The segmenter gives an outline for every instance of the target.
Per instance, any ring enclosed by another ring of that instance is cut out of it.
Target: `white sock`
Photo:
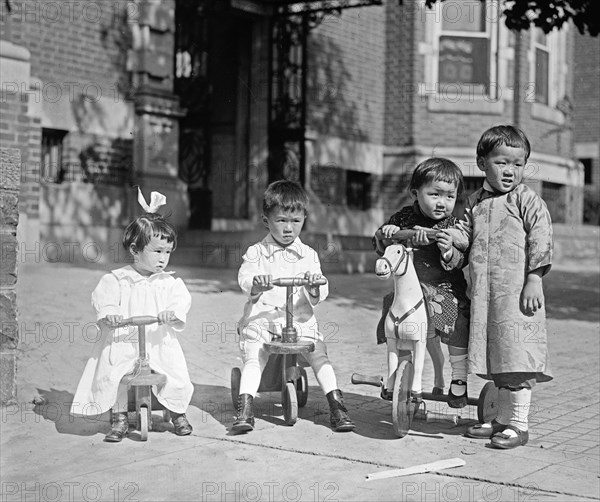
[[[239,395],[248,394],[255,398],[261,380],[262,372],[259,361],[257,360],[247,360],[244,364],[240,381]]]
[[[528,417],[531,400],[531,389],[524,388],[517,391],[509,391],[509,400],[511,407],[511,412],[509,424],[522,431],[528,431]],[[516,437],[516,432],[509,430],[505,433],[513,433]]]
[[[449,358],[452,370],[451,379],[454,380],[461,380],[466,383],[467,379],[467,353],[462,355],[450,355]],[[451,385],[451,391],[454,395],[459,396],[463,395],[466,391],[466,385]]]

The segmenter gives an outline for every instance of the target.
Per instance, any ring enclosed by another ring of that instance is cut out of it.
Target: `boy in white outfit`
[[[237,417],[231,429],[235,434],[254,430],[253,400],[258,391],[262,373],[270,356],[264,349],[264,344],[281,335],[286,316],[286,289],[272,286],[272,279],[282,277],[303,277],[309,280],[309,286],[295,288],[293,295],[294,325],[298,333],[298,339],[314,341],[315,347],[314,353],[302,354],[312,368],[330,406],[330,424],[336,432],[352,431],[355,425],[348,416],[325,345],[312,309],[328,296],[328,285],[320,286],[313,284],[323,277],[317,253],[298,238],[305,221],[308,204],[308,195],[297,183],[281,180],[269,185],[264,195],[262,220],[269,233],[262,241],[249,247],[244,256],[238,275],[239,285],[248,298],[240,324],[240,347],[243,364],[240,386]]]

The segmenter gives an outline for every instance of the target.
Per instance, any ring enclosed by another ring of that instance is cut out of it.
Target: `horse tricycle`
[[[148,437],[148,431],[153,430],[152,417],[152,410],[163,410],[163,421],[170,422],[170,412],[161,405],[152,394],[152,386],[165,384],[167,376],[163,374],[156,373],[150,368],[148,355],[146,349],[145,326],[159,322],[156,316],[134,316],[121,321],[114,327],[119,328],[133,326],[137,326],[138,332],[138,355],[133,372],[124,376],[122,382],[134,391],[129,393],[128,414],[135,414],[136,418],[137,428],[140,432],[140,439],[145,442]]]
[[[411,395],[411,388],[421,389],[421,382],[424,363],[428,319],[424,297],[412,260],[412,250],[396,240],[408,240],[415,232],[411,230],[399,230],[387,243],[383,255],[376,263],[376,275],[382,279],[394,278],[394,299],[385,321],[385,333],[389,344],[391,338],[396,340],[395,350],[388,350],[388,364],[391,369],[395,367],[392,400],[392,415],[394,430],[398,437],[403,437],[409,432],[413,418],[422,404],[426,415],[426,406],[423,400],[447,402],[450,398],[442,392],[423,393],[418,398]],[[478,399],[469,398],[467,404],[478,406],[478,419],[482,422],[488,422],[497,416],[497,407],[498,391],[492,382],[485,384]],[[365,384],[380,387],[382,383],[382,376],[366,376],[354,372],[351,381],[355,384]],[[399,351],[411,350],[411,357],[400,356]],[[427,236],[431,239],[435,238],[436,230],[427,230]],[[379,233],[379,239],[385,241],[384,237]]]
[[[306,404],[308,397],[308,379],[305,369],[298,365],[298,355],[313,352],[315,348],[313,341],[299,340],[297,330],[293,325],[293,298],[294,288],[309,285],[308,279],[300,277],[274,279],[271,284],[278,287],[286,287],[286,324],[282,329],[281,339],[276,338],[264,344],[264,348],[270,355],[269,359],[262,374],[258,392],[281,392],[281,400],[285,423],[290,426],[296,423],[298,416],[298,409]],[[241,379],[241,368],[234,367],[231,372],[231,394],[234,410],[237,406]],[[323,285],[328,282],[323,278],[313,282],[313,285]]]

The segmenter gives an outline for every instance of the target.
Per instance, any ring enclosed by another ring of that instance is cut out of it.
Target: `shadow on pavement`
[[[43,401],[32,406],[32,411],[38,416],[55,424],[56,431],[61,434],[67,434],[83,436],[91,436],[100,433],[106,433],[110,429],[108,413],[100,415],[81,416],[71,414],[70,410],[73,400],[74,395],[67,391],[52,389],[47,390],[38,388],[38,393]]]
[[[598,301],[600,294],[600,275],[596,272],[576,272],[557,270],[552,270],[544,280],[544,292],[546,299],[548,317],[556,319],[568,319],[593,322],[600,322],[600,305]]]

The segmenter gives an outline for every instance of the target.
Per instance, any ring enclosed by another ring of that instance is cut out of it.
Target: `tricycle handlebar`
[[[118,328],[123,327],[137,325],[135,326],[145,325],[149,325],[158,322],[158,318],[155,316],[132,316],[132,317],[124,319],[114,326]]]
[[[309,280],[303,277],[292,277],[290,278],[282,278],[274,279],[271,281],[271,285],[283,287],[292,286],[309,286]],[[313,286],[319,286],[327,284],[327,280],[324,278],[322,278],[317,280],[312,283]]]
[[[391,240],[396,241],[406,241],[410,239],[415,235],[417,231],[413,229],[402,229],[395,232],[391,238]],[[425,231],[428,238],[434,240],[439,230],[435,229],[426,229]],[[377,239],[381,240],[386,239],[383,235],[380,229],[378,229],[375,235]]]

